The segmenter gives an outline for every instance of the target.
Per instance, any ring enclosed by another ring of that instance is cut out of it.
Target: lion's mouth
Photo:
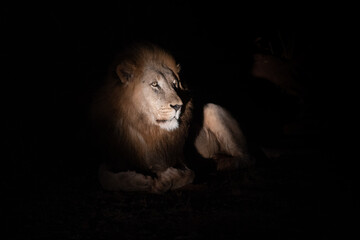
[[[166,120],[163,119],[157,120],[155,121],[158,123],[164,123],[169,122],[174,120],[178,120],[175,116],[170,119]]]
[[[175,116],[173,117],[172,118],[168,120],[160,119],[156,120],[157,124],[161,127],[160,128],[164,129],[168,131],[171,131],[178,128],[179,127],[179,123],[177,118]]]
[[[171,121],[169,120],[156,120],[157,123],[166,123],[167,121]]]

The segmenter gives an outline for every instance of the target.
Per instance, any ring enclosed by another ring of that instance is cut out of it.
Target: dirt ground
[[[3,226],[10,239],[245,239],[261,239],[265,238],[278,239],[329,239],[347,236],[349,228],[347,218],[352,210],[349,186],[338,170],[328,162],[329,155],[322,150],[315,136],[308,138],[302,137],[282,138],[262,148],[267,157],[261,160],[252,168],[230,173],[221,173],[209,172],[198,181],[182,189],[160,195],[140,193],[115,193],[103,191],[98,184],[94,168],[78,173],[69,171],[67,176],[62,175],[58,179],[52,178],[36,187],[20,190],[11,188],[9,193],[2,197],[5,202],[2,210]],[[25,182],[24,186],[32,185]]]

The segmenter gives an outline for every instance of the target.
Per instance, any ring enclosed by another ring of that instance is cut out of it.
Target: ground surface
[[[326,161],[327,156],[318,145],[316,137],[307,138],[303,136],[280,139],[262,148],[269,158],[265,161],[261,161],[251,169],[225,174],[209,173],[201,183],[190,185],[183,189],[159,195],[136,193],[114,193],[102,191],[97,182],[93,169],[88,169],[77,175],[70,172],[67,176],[62,176],[50,183],[39,185],[44,187],[24,189],[24,192],[13,189],[5,196],[5,204],[2,211],[5,215],[5,232],[9,233],[10,239],[242,239],[246,238],[257,239],[271,238],[276,239],[330,239],[348,234],[347,218],[351,209],[351,200],[348,186],[345,179],[341,177],[339,171],[329,164],[323,165]]]

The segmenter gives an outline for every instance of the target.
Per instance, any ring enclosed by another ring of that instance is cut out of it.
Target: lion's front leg
[[[151,191],[154,181],[151,176],[147,176],[137,172],[133,171],[128,171],[113,173],[115,172],[110,171],[106,165],[102,164],[99,169],[99,179],[100,183],[105,190],[112,191],[143,191],[147,192]]]
[[[169,169],[168,167],[165,171],[159,172],[157,173],[157,177],[158,178],[154,179],[154,183],[151,191],[155,193],[160,193],[165,192],[169,190],[173,190],[184,186],[192,182],[194,178],[194,172],[191,170],[187,168],[183,169],[184,170],[171,167]]]

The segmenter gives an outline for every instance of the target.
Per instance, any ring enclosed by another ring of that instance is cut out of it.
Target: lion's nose
[[[177,111],[183,106],[178,104],[174,105],[171,105],[170,103],[170,106],[174,109],[176,110],[174,111]]]

